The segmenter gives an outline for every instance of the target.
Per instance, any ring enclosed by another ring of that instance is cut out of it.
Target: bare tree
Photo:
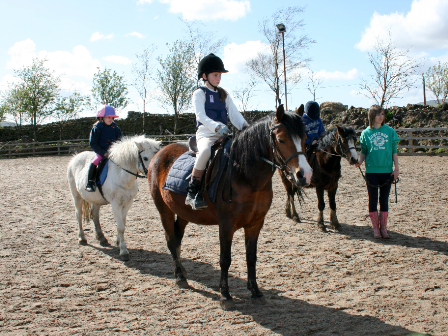
[[[440,104],[446,101],[448,96],[448,62],[442,63],[439,60],[438,64],[431,67],[427,70],[425,77],[425,86],[432,92],[436,99],[438,104]]]
[[[238,87],[232,92],[234,97],[238,100],[240,109],[243,113],[245,117],[246,120],[252,120],[252,116],[251,115],[250,116],[248,111],[252,109],[253,107],[250,103],[250,101],[254,94],[254,90],[257,84],[257,81],[253,79],[250,79],[241,86]]]
[[[388,38],[383,40],[378,39],[374,47],[374,51],[368,53],[369,61],[374,68],[374,73],[371,77],[374,83],[372,84],[363,78],[360,87],[363,95],[369,98],[373,98],[377,104],[382,107],[387,106],[393,99],[400,98],[401,91],[414,87],[421,64],[416,60],[409,57],[409,50],[403,50],[396,47],[391,38],[390,31]]]
[[[309,70],[308,79],[308,83],[307,88],[309,92],[313,95],[313,101],[316,101],[316,92],[321,86],[324,80],[320,77],[314,72],[310,69]]]
[[[158,99],[162,106],[166,110],[174,112],[174,134],[177,130],[178,117],[191,103],[192,93],[197,81],[193,80],[194,66],[194,52],[192,46],[188,43],[178,40],[169,47],[169,54],[164,58],[158,57],[159,67],[157,71],[156,80],[160,93]]]
[[[187,38],[185,39],[191,46],[194,52],[195,56],[193,64],[193,67],[197,69],[199,63],[202,58],[210,53],[218,53],[222,48],[226,42],[226,38],[217,38],[215,33],[203,30],[204,24],[198,21],[185,21],[180,19],[187,27]]]
[[[269,19],[265,19],[259,23],[259,29],[267,41],[269,46],[269,53],[260,53],[253,59],[248,61],[246,64],[249,74],[254,75],[264,81],[275,94],[275,101],[276,107],[281,96],[285,94],[282,90],[284,86],[284,69],[282,37],[275,25],[283,23],[287,29],[284,34],[285,46],[285,60],[287,73],[290,74],[288,82],[292,84],[296,84],[302,79],[296,70],[304,66],[310,59],[304,57],[303,52],[310,44],[316,42],[305,35],[296,36],[298,32],[302,29],[304,25],[303,21],[296,18],[303,13],[304,7],[294,6],[278,9]]]
[[[142,54],[135,54],[138,62],[133,64],[132,72],[134,76],[133,86],[136,88],[143,103],[143,111],[142,126],[143,134],[145,131],[145,121],[146,105],[148,98],[148,94],[150,86],[151,74],[153,70],[152,58],[155,48],[153,45],[143,50]]]

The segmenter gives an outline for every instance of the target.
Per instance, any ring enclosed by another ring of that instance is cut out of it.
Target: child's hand
[[[219,125],[215,130],[217,134],[221,136],[226,135],[229,133],[229,130],[227,126],[225,125]]]
[[[358,161],[359,162],[355,163],[355,167],[360,167],[360,166],[362,163]]]

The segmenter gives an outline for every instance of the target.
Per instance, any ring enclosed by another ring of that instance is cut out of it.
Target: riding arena
[[[301,223],[286,217],[285,210],[287,195],[279,174],[275,171],[272,178],[272,201],[259,234],[256,254],[258,288],[264,296],[264,301],[254,300],[249,289],[244,230],[237,230],[233,237],[231,264],[228,271],[228,283],[234,303],[230,310],[220,304],[220,243],[218,226],[190,224],[186,227],[179,256],[188,279],[188,286],[176,286],[172,255],[167,246],[166,235],[147,180],[138,178],[138,192],[127,215],[125,235],[129,261],[123,261],[116,243],[117,225],[110,204],[101,208],[101,230],[111,246],[104,246],[97,240],[94,222],[83,223],[85,244],[78,244],[78,227],[73,200],[67,181],[67,168],[73,156],[0,159],[1,180],[0,309],[0,334],[5,335],[203,335],[448,335],[448,329],[448,213],[447,209],[448,191],[448,156],[400,156],[400,182],[397,186],[397,201],[392,187],[390,202],[389,239],[374,239],[367,215],[367,191],[360,171],[345,159],[341,160],[341,175],[336,196],[339,231],[332,229],[328,203],[323,212],[326,233],[318,225],[317,195],[314,189],[304,189],[303,199],[295,204]]]

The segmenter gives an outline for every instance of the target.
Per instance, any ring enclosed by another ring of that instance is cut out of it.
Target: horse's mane
[[[331,128],[327,130],[322,134],[320,136],[318,142],[318,149],[321,150],[325,150],[330,146],[332,145],[335,139],[335,134],[337,130],[337,127],[331,127]],[[356,133],[354,129],[352,127],[348,126],[339,126],[343,128],[347,136],[345,137],[348,139],[352,139],[356,141]]]
[[[269,158],[270,154],[270,149],[268,145],[270,141],[270,128],[274,123],[275,113],[273,113],[261,119],[260,119],[241,132],[237,133],[232,144],[232,157],[235,169],[247,178],[254,176],[254,167],[256,167],[263,163],[262,158]],[[305,129],[300,117],[296,114],[286,112],[282,121],[291,137],[303,137],[305,133]]]
[[[131,136],[133,137],[125,136],[119,140],[113,143],[109,149],[110,156],[109,157],[117,164],[124,167],[132,167],[137,166],[138,154],[139,149],[136,144],[136,142],[140,143],[144,150],[150,147],[160,149],[160,143],[155,140],[147,138],[143,135],[138,136]]]

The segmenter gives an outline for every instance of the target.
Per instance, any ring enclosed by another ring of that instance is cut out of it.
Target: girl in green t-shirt
[[[361,146],[361,153],[355,166],[359,167],[364,161],[366,166],[366,179],[369,198],[369,216],[371,219],[375,238],[390,238],[386,229],[387,225],[389,196],[392,182],[397,180],[399,175],[399,169],[397,149],[398,137],[395,130],[385,124],[385,114],[383,109],[377,105],[372,105],[369,111],[369,126],[361,134],[360,140]],[[378,193],[380,204],[380,215],[377,209],[378,203]]]

